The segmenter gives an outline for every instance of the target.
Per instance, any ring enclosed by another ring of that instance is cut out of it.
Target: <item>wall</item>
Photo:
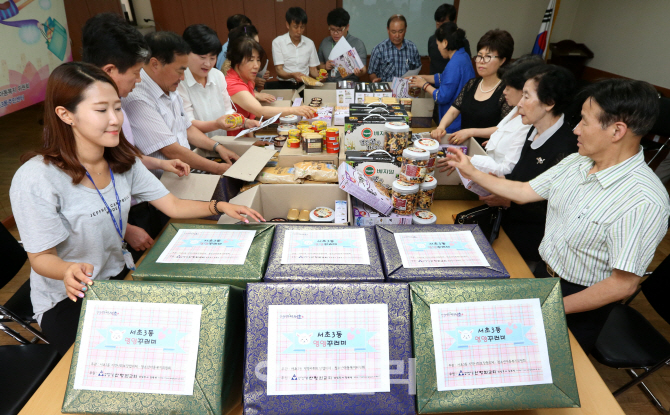
[[[149,19],[153,20],[154,17],[150,0],[133,0],[133,5],[138,24],[138,26],[155,26],[155,23],[153,21],[145,22],[144,19]]]
[[[626,77],[643,80],[664,88],[670,88],[670,77],[667,72],[670,65],[670,26],[667,21],[670,14],[670,3],[666,0],[581,0],[571,35],[573,40],[586,45],[592,50],[595,56],[587,66]]]
[[[81,60],[82,44],[82,27],[89,18],[99,13],[106,12],[114,12],[122,15],[120,0],[65,0],[64,2],[72,48],[72,56],[75,61]]]

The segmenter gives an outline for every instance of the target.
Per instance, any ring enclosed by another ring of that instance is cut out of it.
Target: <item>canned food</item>
[[[299,148],[300,146],[300,139],[294,138],[290,138],[286,141],[288,142],[288,147],[291,148]]]
[[[232,125],[231,129],[236,129],[241,128],[244,124],[245,119],[243,118],[245,117],[238,113],[233,113],[231,114],[225,115],[224,120],[226,124]]]
[[[315,127],[316,131],[322,131],[326,130],[327,126],[327,124],[325,121],[317,120],[319,121],[314,121],[312,122],[312,126]]]

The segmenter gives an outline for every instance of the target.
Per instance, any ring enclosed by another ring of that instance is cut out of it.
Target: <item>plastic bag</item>
[[[266,167],[262,169],[257,178],[259,182],[267,184],[301,184],[304,180],[301,178],[296,178],[294,173],[296,169],[289,167]]]
[[[318,162],[299,162],[294,165],[295,170],[294,173],[296,179],[307,179],[320,182],[338,183],[338,177],[337,170],[333,164]]]

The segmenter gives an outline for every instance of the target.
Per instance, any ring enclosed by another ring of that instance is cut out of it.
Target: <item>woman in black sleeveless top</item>
[[[577,151],[577,138],[572,132],[572,127],[565,122],[563,113],[571,101],[575,85],[574,77],[568,70],[554,65],[546,65],[532,68],[526,74],[528,78],[523,89],[523,96],[518,105],[523,124],[533,124],[519,160],[510,174],[505,177],[511,180],[526,182],[540,175],[555,165],[568,155]],[[502,227],[526,262],[533,263],[541,260],[538,249],[544,234],[547,209],[547,201],[519,205],[498,196],[492,195],[482,198],[489,206],[503,206],[507,208],[503,215]]]

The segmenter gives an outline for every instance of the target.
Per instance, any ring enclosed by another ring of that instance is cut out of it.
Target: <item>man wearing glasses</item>
[[[328,13],[327,18],[327,22],[330,36],[324,38],[320,45],[318,52],[318,57],[321,64],[318,68],[328,70],[328,78],[324,81],[329,82],[335,82],[343,80],[359,81],[359,76],[366,74],[366,69],[367,51],[363,41],[349,34],[349,27],[350,15],[344,8],[336,8]],[[355,49],[364,65],[362,69],[355,69],[353,74],[343,77],[334,65],[328,58],[334,46],[342,37]]]
[[[407,21],[403,15],[397,14],[390,17],[387,22],[387,30],[389,38],[383,41],[374,47],[372,51],[368,68],[372,82],[392,82],[394,77],[401,77],[409,70],[413,70],[421,67],[421,59],[417,48],[415,44],[409,40],[405,40],[405,36],[407,27]]]

